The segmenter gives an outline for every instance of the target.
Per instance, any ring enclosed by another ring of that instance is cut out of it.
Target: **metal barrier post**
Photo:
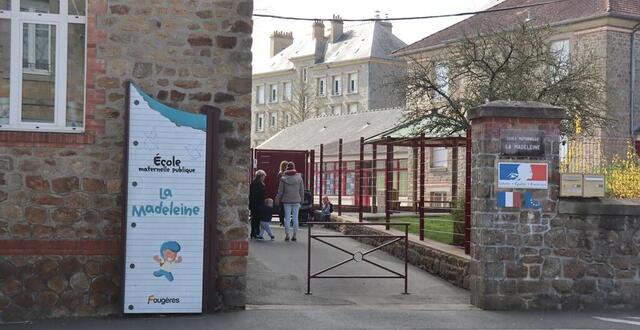
[[[339,155],[338,160],[339,164],[338,171],[338,215],[341,216],[342,214],[342,190],[343,178],[342,180],[343,172],[343,163],[342,159],[343,141],[341,137],[339,140]]]
[[[363,201],[364,195],[363,191],[364,187],[364,177],[363,173],[364,173],[363,169],[364,165],[364,137],[360,137],[360,147],[359,169],[359,174],[358,205],[358,210],[359,214],[358,216],[359,222],[363,222]]]
[[[408,291],[408,225],[404,225],[405,233],[404,260],[404,266],[405,270],[404,281],[404,290],[403,294],[409,294]]]
[[[307,246],[308,246],[307,250],[308,254],[307,261],[307,288],[306,295],[311,295],[310,287],[311,271],[311,230],[312,224],[307,223],[308,235],[308,242]]]
[[[425,135],[423,132],[420,137],[420,179],[419,177],[420,183],[419,218],[419,237],[421,241],[425,238],[424,232],[425,228],[424,208],[425,190]]]

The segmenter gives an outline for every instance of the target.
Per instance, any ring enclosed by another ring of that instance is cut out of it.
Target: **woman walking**
[[[279,171],[277,175],[277,180],[275,181],[279,184],[281,178],[286,170],[287,165],[288,161],[284,160],[280,163],[279,167]],[[284,209],[282,205],[277,205],[276,207],[278,211],[278,214],[281,228],[284,224]]]
[[[289,235],[291,222],[293,220],[293,231],[291,239],[293,241],[297,240],[296,236],[298,228],[298,217],[300,205],[304,198],[304,184],[301,175],[296,172],[294,162],[289,162],[284,173],[279,182],[278,192],[276,198],[279,204],[283,206],[284,210],[285,241],[289,241],[290,237]]]
[[[249,199],[249,207],[251,219],[251,229],[250,238],[258,238],[260,235],[260,216],[259,211],[264,202],[266,195],[264,180],[266,176],[266,172],[263,170],[256,170],[254,178],[250,186]]]

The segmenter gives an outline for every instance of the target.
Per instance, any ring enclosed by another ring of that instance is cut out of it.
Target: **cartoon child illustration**
[[[182,262],[182,257],[177,255],[181,248],[178,242],[174,241],[167,241],[162,244],[160,248],[160,256],[156,255],[152,258],[160,264],[160,269],[152,273],[156,277],[160,277],[164,276],[170,282],[174,280],[173,274],[171,273],[171,269],[174,263],[176,264]]]

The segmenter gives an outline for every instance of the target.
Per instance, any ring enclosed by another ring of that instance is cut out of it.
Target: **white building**
[[[361,23],[344,27],[340,16],[334,16],[330,30],[326,34],[324,25],[320,20],[312,23],[312,34],[295,41],[292,34],[276,31],[271,36],[270,59],[264,63],[258,63],[254,68],[253,78],[252,115],[253,124],[251,138],[253,147],[257,146],[283,128],[312,117],[324,114],[336,115],[361,112],[370,109],[404,106],[404,96],[397,83],[404,77],[406,70],[406,61],[391,56],[392,52],[407,45],[393,34],[391,23],[383,21]]]

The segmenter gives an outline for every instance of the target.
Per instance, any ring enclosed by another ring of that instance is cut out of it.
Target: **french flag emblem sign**
[[[548,189],[548,163],[526,163],[504,162],[498,162],[498,188],[540,189]]]
[[[522,204],[522,195],[518,192],[513,192],[503,191],[498,193],[497,199],[498,201],[498,207],[505,208],[520,208]]]

